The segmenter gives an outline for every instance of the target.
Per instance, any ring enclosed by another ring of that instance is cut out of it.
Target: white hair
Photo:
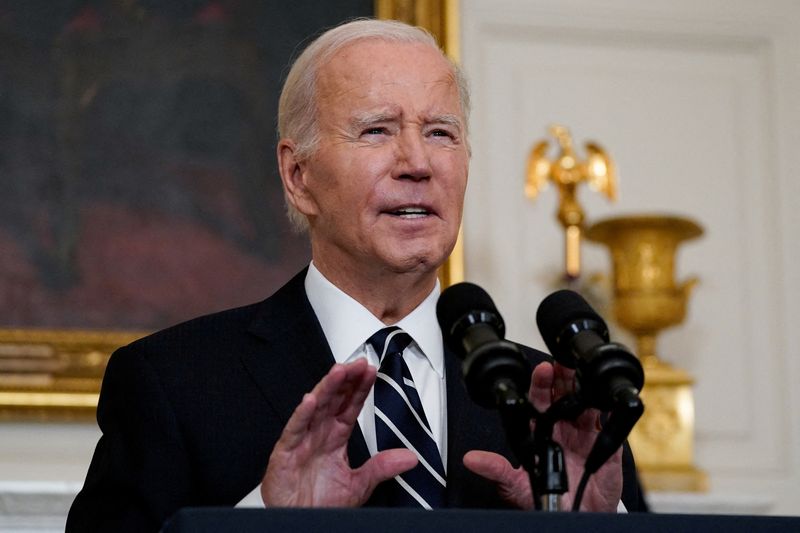
[[[287,76],[279,99],[278,120],[278,136],[282,139],[292,139],[295,143],[295,158],[301,161],[312,155],[319,144],[318,111],[316,97],[316,80],[321,67],[331,59],[334,54],[344,47],[356,41],[369,39],[405,43],[417,43],[430,46],[440,52],[451,66],[458,90],[461,109],[466,125],[470,103],[466,79],[460,69],[439,49],[433,36],[427,30],[397,21],[359,18],[330,29],[313,41],[294,62]],[[287,214],[295,229],[301,232],[308,229],[308,221],[287,199]]]

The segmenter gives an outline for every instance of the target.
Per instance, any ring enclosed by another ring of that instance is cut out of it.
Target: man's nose
[[[399,136],[398,140],[397,155],[398,163],[395,174],[396,179],[406,179],[421,180],[430,178],[431,172],[430,155],[423,136],[420,131],[406,130]]]

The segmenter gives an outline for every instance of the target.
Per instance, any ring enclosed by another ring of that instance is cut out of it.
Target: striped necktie
[[[420,398],[408,368],[402,357],[403,352],[413,339],[397,326],[383,328],[367,340],[379,356],[380,364],[374,390],[375,419],[377,447],[379,451],[396,448],[408,448],[417,455],[419,462],[415,468],[386,482],[391,484],[390,505],[431,509],[443,506],[446,483],[446,476],[440,454],[421,404]]]

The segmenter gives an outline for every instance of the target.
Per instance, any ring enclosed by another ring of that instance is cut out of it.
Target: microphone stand
[[[506,435],[506,439],[512,451],[521,465],[528,473],[533,494],[534,504],[537,510],[541,510],[541,503],[536,493],[537,481],[536,456],[534,443],[530,429],[530,422],[536,411],[527,399],[518,394],[515,387],[504,379],[495,383],[495,391],[496,403]]]
[[[555,421],[547,419],[549,417],[539,416],[537,420],[536,427],[533,433],[533,443],[535,462],[535,472],[531,485],[536,509],[552,512],[561,510],[560,505],[561,495],[567,491],[569,486],[566,466],[561,446],[552,439],[552,432]]]
[[[563,419],[575,419],[587,406],[574,394],[565,396],[557,401],[544,413],[538,412],[526,398],[521,397],[510,383],[500,380],[495,385],[496,404],[499,411],[509,445],[523,468],[528,472],[535,510],[560,511],[560,498],[568,489],[568,476],[562,448],[552,437],[553,429],[556,422]],[[532,419],[536,420],[535,430],[531,433],[530,424]]]
[[[587,407],[576,394],[571,394],[562,397],[554,403],[543,413],[534,410],[536,422],[532,437],[534,444],[537,470],[534,497],[539,499],[541,503],[536,509],[542,508],[546,511],[560,511],[560,497],[568,490],[569,486],[566,464],[561,446],[553,440],[552,434],[556,422],[560,420],[575,420]]]

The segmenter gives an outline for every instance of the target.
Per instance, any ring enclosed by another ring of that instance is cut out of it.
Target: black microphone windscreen
[[[560,290],[551,294],[544,299],[538,308],[536,316],[536,322],[542,337],[550,352],[554,355],[559,351],[557,344],[557,338],[569,324],[582,320],[592,320],[605,325],[602,319],[586,301],[583,297],[574,291],[566,290]]]
[[[449,345],[452,341],[453,326],[469,313],[476,311],[487,311],[499,316],[499,313],[487,292],[477,285],[467,282],[461,282],[447,288],[442,292],[438,301],[436,310],[437,318],[441,328],[445,342]]]

